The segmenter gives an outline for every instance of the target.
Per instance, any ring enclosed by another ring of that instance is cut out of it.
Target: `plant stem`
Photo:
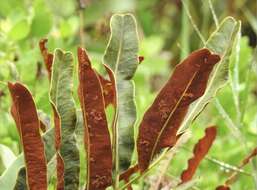
[[[85,38],[84,34],[85,36],[84,29],[84,19],[83,10],[81,10],[79,11],[80,23],[80,33],[79,31],[80,35],[80,39],[81,47],[84,47],[85,45]]]
[[[187,4],[184,0],[182,0],[183,5],[184,9],[187,14],[190,21],[193,27],[201,40],[204,45],[206,41],[205,39],[198,28],[193,19],[189,11]]]
[[[219,24],[216,14],[214,10],[214,8],[211,0],[208,0],[209,7],[211,11],[213,17],[216,27],[217,29],[219,25]]]
[[[167,153],[169,149],[165,149],[162,154],[158,157],[159,158],[155,160],[157,161],[155,161],[141,174],[135,177],[120,188],[119,190],[121,190],[125,189],[134,182],[148,174],[151,170],[152,169],[159,164],[160,161],[164,158],[165,158],[166,154]]]
[[[117,126],[118,120],[118,112],[117,107],[115,113],[115,114],[112,126],[113,132],[113,152],[114,158],[113,156],[114,170],[114,181],[113,186],[114,190],[117,190],[119,187],[119,158],[118,141],[118,124]]]

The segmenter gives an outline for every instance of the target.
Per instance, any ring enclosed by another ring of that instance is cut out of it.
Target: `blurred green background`
[[[48,47],[51,52],[57,47],[71,51],[76,55],[77,46],[83,46],[88,50],[94,65],[98,70],[110,34],[109,23],[110,16],[114,13],[127,12],[133,13],[137,19],[140,44],[140,55],[144,56],[144,61],[140,64],[134,80],[136,84],[136,99],[138,111],[138,122],[147,108],[153,100],[157,92],[168,78],[175,65],[192,51],[204,46],[192,25],[183,4],[180,0],[59,0],[0,0],[0,144],[6,145],[17,156],[21,151],[21,146],[14,122],[9,113],[10,105],[10,100],[6,82],[19,80],[26,84],[32,92],[38,108],[47,115],[52,115],[48,98],[48,86],[47,73],[38,46],[39,39],[48,38]],[[212,0],[212,5],[219,22],[228,15],[242,21],[242,36],[240,40],[240,47],[238,53],[238,67],[240,103],[239,110],[235,105],[232,88],[229,84],[218,93],[218,97],[208,105],[206,109],[191,127],[192,137],[185,147],[179,151],[170,164],[163,183],[171,181],[178,177],[183,169],[187,167],[187,160],[192,154],[192,147],[202,135],[206,126],[215,124],[219,126],[217,138],[209,153],[209,157],[203,161],[195,176],[200,178],[195,185],[194,189],[214,189],[217,185],[222,184],[231,172],[230,166],[237,166],[257,143],[257,76],[256,51],[254,55],[257,39],[257,0]],[[210,7],[210,0],[184,0],[193,21],[197,26],[205,39],[215,30],[215,23]],[[257,160],[245,167],[232,187],[237,190],[252,190],[257,188]],[[143,180],[133,185],[135,189],[148,189],[158,175],[158,171],[154,170]],[[240,138],[234,135],[233,126],[240,130]],[[74,93],[77,88],[77,76],[74,74]],[[0,175],[4,170],[6,165],[1,161],[0,166]],[[235,60],[231,58],[231,70]]]

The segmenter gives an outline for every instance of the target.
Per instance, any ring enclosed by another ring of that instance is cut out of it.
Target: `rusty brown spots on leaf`
[[[55,189],[60,190],[64,190],[64,162],[59,152],[57,152],[57,188]]]
[[[47,190],[47,168],[43,142],[39,132],[40,126],[40,122],[37,114],[36,107],[31,94],[27,88],[20,83],[8,83],[8,87],[11,94],[12,100],[12,107],[11,111],[17,126],[21,138],[24,151],[24,156],[25,158],[27,177],[29,189],[34,190]]]
[[[214,127],[210,127],[205,130],[205,136],[201,139],[198,142],[195,146],[193,152],[194,156],[188,161],[188,168],[182,172],[181,177],[181,184],[187,182],[191,180],[195,172],[201,161],[205,156],[208,152],[214,141],[216,137],[217,131],[216,132],[216,127],[212,126]]]
[[[137,142],[137,147],[139,159],[139,167],[141,172],[145,171],[156,153],[157,153],[170,142],[169,146],[176,142],[177,132],[188,110],[190,104],[203,95],[206,88],[209,76],[214,66],[220,59],[219,55],[213,54],[207,49],[201,49],[192,53],[181,63],[177,65],[170,79],[169,80],[159,93],[151,106],[146,112],[140,125],[139,134]]]
[[[88,179],[87,190],[102,190],[106,188],[112,184],[112,153],[111,144],[107,121],[105,113],[105,108],[103,92],[100,81],[99,76],[91,66],[91,64],[85,50],[81,48],[78,49],[79,71],[79,90],[78,88],[79,97],[83,113],[85,133],[84,139],[86,151],[87,151]]]
[[[48,49],[46,48],[46,44],[48,40],[46,39],[42,39],[41,41],[40,39],[39,46],[40,50],[43,57],[44,61],[48,74],[49,81],[51,79],[51,75],[53,60],[53,54],[48,52]]]

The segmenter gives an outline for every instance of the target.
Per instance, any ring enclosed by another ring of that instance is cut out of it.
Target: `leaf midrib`
[[[113,130],[115,130],[115,132],[113,132],[113,136],[114,150],[113,148],[114,157],[113,162],[114,160],[114,178],[115,176],[114,183],[114,187],[118,186],[119,179],[118,181],[119,175],[119,138],[118,140],[119,132],[119,128],[118,124],[119,116],[119,103],[118,86],[118,82],[116,83],[115,81],[116,97],[116,106],[115,111],[114,126]],[[123,47],[124,29],[123,24],[124,26],[124,16],[121,16],[122,20],[121,26],[122,24],[121,30],[119,46],[116,62],[115,66],[114,75],[117,79],[121,80],[118,76],[118,74],[117,74],[120,61],[120,59]]]

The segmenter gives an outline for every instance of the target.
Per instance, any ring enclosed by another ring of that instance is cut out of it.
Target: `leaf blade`
[[[13,106],[16,113],[17,119],[15,119],[17,127],[19,128],[22,142],[24,150],[24,154],[28,179],[28,184],[31,189],[36,189],[43,190],[47,189],[47,170],[44,146],[39,131],[40,127],[40,123],[37,114],[36,108],[32,96],[29,91],[26,87],[19,83],[8,83],[8,87],[12,97],[13,102]]]
[[[118,121],[117,120],[118,132],[115,134],[119,134],[118,141],[119,163],[119,167],[122,171],[126,169],[130,166],[131,158],[133,153],[134,145],[134,130],[133,128],[136,121],[136,117],[135,90],[134,83],[132,79],[137,68],[138,64],[138,38],[136,22],[134,17],[130,14],[115,14],[111,19],[110,24],[111,30],[111,34],[108,45],[106,49],[105,54],[103,60],[104,64],[110,67],[114,74],[117,92],[117,108],[116,106]]]
[[[85,50],[79,47],[78,51],[79,69],[79,87],[78,91],[82,109],[84,121],[84,126],[85,134],[84,139],[85,147],[87,152],[87,156],[88,174],[87,189],[92,190],[100,190],[105,188],[112,184],[112,155],[111,142],[109,133],[108,129],[108,125],[105,113],[105,109],[103,91],[101,86],[101,82],[97,74],[91,66],[91,64]],[[104,158],[104,163],[102,159],[102,158]]]
[[[182,132],[187,129],[190,124],[196,119],[206,106],[220,89],[227,83],[228,78],[229,62],[229,58],[231,50],[232,45],[235,37],[236,25],[236,21],[231,17],[226,17],[217,29],[217,30],[212,33],[205,46],[213,52],[221,55],[221,59],[220,63],[216,66],[210,76],[205,94],[200,98],[193,103],[192,103],[179,131]]]
[[[79,188],[79,171],[80,173],[79,164],[80,166],[79,157],[79,152],[78,148],[76,144],[75,134],[76,120],[76,113],[75,104],[72,95],[72,87],[73,64],[73,55],[69,52],[64,52],[60,49],[56,49],[54,55],[53,63],[52,68],[50,91],[50,101],[54,109],[55,126],[56,144],[56,148],[58,152],[57,157],[57,166],[58,170],[57,174],[58,180],[58,188],[63,189],[62,188],[75,190]]]
[[[214,66],[219,60],[219,56],[211,53],[208,49],[201,49],[190,54],[181,64],[177,65],[171,77],[159,93],[150,108],[146,112],[140,125],[139,134],[137,141],[137,145],[140,171],[142,172],[146,170],[154,155],[164,147],[171,146],[176,142],[176,138],[177,132],[188,110],[189,105],[204,94],[209,76]]]

